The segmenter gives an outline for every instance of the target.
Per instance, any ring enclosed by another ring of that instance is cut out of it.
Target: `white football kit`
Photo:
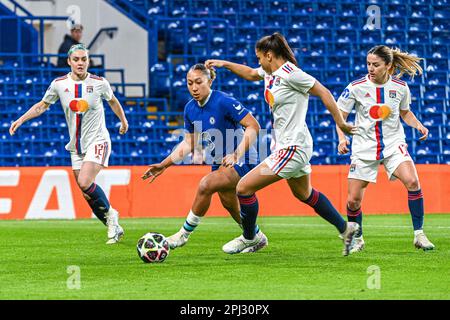
[[[64,147],[71,153],[72,167],[75,170],[80,170],[83,161],[95,162],[107,168],[111,149],[111,144],[109,132],[106,127],[104,109],[102,99],[109,101],[113,98],[113,93],[109,83],[106,79],[90,74],[82,81],[75,81],[71,78],[70,73],[62,77],[55,79],[48,88],[43,98],[46,103],[53,104],[60,100],[64,112],[68,127],[70,138],[70,142]]]
[[[266,102],[269,104],[274,120],[273,127],[275,134],[275,151],[268,157],[264,161],[273,172],[281,177],[286,179],[293,178],[297,178],[310,173],[311,169],[309,162],[312,155],[313,141],[306,123],[306,118],[309,96],[308,92],[315,84],[315,78],[304,72],[291,62],[287,62],[271,74],[267,74],[262,67],[258,68],[258,74],[265,80],[265,90],[264,94]]]
[[[395,179],[393,173],[401,162],[412,160],[407,150],[407,146],[403,127],[400,121],[400,110],[409,110],[411,102],[410,90],[406,82],[390,76],[388,81],[382,85],[375,84],[366,76],[349,84],[338,99],[337,103],[340,110],[350,113],[354,107],[356,111],[355,124],[358,128],[358,133],[353,136],[351,163],[348,178],[350,178],[372,182],[376,182],[379,164],[383,163],[387,172],[389,179]]]

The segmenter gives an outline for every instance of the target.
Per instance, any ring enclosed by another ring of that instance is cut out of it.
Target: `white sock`
[[[422,229],[418,229],[420,230],[415,230],[414,232],[414,236],[418,236],[419,234],[423,234],[424,233]]]
[[[182,230],[184,234],[188,235],[193,232],[200,222],[202,217],[195,215],[191,209],[182,228],[180,229]]]

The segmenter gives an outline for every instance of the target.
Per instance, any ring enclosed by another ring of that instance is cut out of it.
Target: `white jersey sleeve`
[[[57,92],[56,87],[55,81],[52,81],[52,82],[48,88],[42,100],[47,103],[52,104],[56,103],[59,99],[59,96]]]
[[[411,99],[411,95],[410,90],[407,84],[405,84],[406,86],[405,93],[401,101],[400,102],[399,106],[400,110],[408,110],[410,109]]]
[[[344,90],[339,98],[338,97],[337,105],[339,109],[347,113],[350,113],[355,105],[356,101],[355,95],[352,89],[352,84],[349,84]]]
[[[258,73],[259,77],[260,76],[263,80],[266,74],[266,72],[262,69],[264,68],[260,67],[256,69]]]
[[[113,98],[113,92],[109,83],[104,77],[103,79],[103,83],[102,88],[100,94],[102,99],[106,99],[104,100],[109,101]]]
[[[294,89],[306,95],[309,91],[314,85],[316,81],[316,79],[310,75],[299,69],[297,69],[290,73],[286,80],[289,85]]]

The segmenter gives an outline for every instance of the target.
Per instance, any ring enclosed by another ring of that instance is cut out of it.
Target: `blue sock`
[[[258,201],[255,194],[249,196],[244,196],[238,195],[239,200],[241,209],[240,216],[241,216],[243,231],[243,235],[246,239],[250,240],[254,238],[258,230],[259,232],[259,228],[256,224],[256,221],[258,213],[259,207]]]
[[[420,230],[423,228],[424,212],[424,208],[423,195],[421,189],[420,189],[416,191],[408,191],[408,204],[412,218],[413,225],[415,232],[416,230]]]
[[[354,235],[357,237],[361,237],[363,232],[362,231],[362,212],[361,208],[360,208],[356,210],[351,210],[347,205],[347,217],[349,222],[357,222],[360,228],[356,234]]]
[[[314,189],[313,188],[311,194],[308,199],[301,201],[314,208],[315,212],[319,214],[323,218],[327,221],[334,225],[338,230],[341,234],[345,231],[347,226],[346,222],[339,213],[333,206],[326,196]]]
[[[88,203],[96,217],[105,225],[106,225],[106,216],[104,211],[103,210],[99,210],[97,206],[96,207],[96,202],[92,199],[86,201],[88,202]]]
[[[92,183],[90,187],[82,191],[86,194],[91,198],[88,202],[94,213],[102,222],[106,223],[106,219],[105,215],[109,210],[110,204],[105,194],[99,185]]]

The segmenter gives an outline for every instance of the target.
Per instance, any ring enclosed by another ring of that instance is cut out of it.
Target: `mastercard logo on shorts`
[[[70,109],[74,112],[86,112],[89,108],[89,106],[86,100],[81,99],[79,100],[72,100],[69,105]]]
[[[391,108],[387,105],[375,105],[371,107],[369,111],[370,116],[375,120],[384,120],[389,117],[389,116],[391,113]]]

